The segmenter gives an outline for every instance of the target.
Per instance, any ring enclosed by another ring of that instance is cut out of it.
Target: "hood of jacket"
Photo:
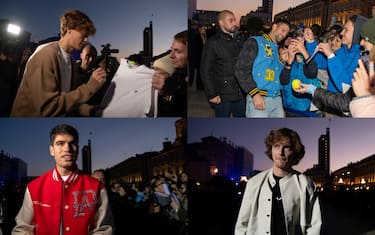
[[[359,44],[360,44],[360,34],[362,26],[362,25],[369,19],[363,16],[359,15],[358,14],[356,21],[354,25],[353,37],[352,41],[352,45]]]

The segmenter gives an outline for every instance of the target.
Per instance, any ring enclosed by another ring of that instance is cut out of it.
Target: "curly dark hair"
[[[292,165],[297,165],[304,156],[305,152],[305,149],[297,132],[288,128],[282,128],[280,129],[272,130],[266,138],[265,140],[266,150],[266,154],[272,161],[272,146],[276,143],[286,139],[290,142],[291,149],[293,152],[293,160]]]

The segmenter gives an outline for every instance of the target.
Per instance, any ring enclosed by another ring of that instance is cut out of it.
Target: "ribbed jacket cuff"
[[[251,92],[248,92],[248,95],[252,97],[257,94],[260,93],[260,90],[256,88],[253,89],[249,91]]]

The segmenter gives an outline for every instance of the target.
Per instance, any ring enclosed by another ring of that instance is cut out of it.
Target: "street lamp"
[[[219,170],[218,169],[216,166],[216,164],[214,164],[210,166],[210,175],[213,176],[218,175]]]
[[[240,179],[241,182],[247,182],[248,180],[247,176],[241,176]]]
[[[9,23],[11,24],[8,24],[7,28],[7,32],[15,35],[19,35],[21,30],[20,26],[13,24]]]
[[[339,184],[343,184],[344,183],[342,178],[339,178],[338,182]]]

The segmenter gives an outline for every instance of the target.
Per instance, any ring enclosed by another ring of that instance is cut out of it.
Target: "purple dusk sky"
[[[83,11],[89,16],[96,26],[97,31],[94,37],[89,37],[89,40],[100,52],[102,44],[110,43],[113,49],[119,49],[121,53],[114,55],[117,57],[126,57],[131,54],[138,53],[143,49],[143,29],[149,26],[149,22],[153,20],[154,44],[154,56],[169,50],[173,37],[177,33],[187,29],[187,1],[163,0],[154,1],[150,0],[139,0],[135,1],[125,0],[97,1],[77,1],[69,0],[52,2],[47,0],[28,1],[30,0],[2,0],[0,3],[0,19],[8,19],[15,23],[19,24],[23,29],[31,33],[31,40],[39,41],[51,37],[57,36],[59,32],[59,19],[65,10],[76,9]]]
[[[265,150],[264,140],[270,130],[285,127],[292,129],[298,132],[306,149],[306,153],[299,165],[295,167],[298,171],[303,171],[318,163],[318,140],[321,135],[326,133],[326,128],[330,126],[330,138],[331,144],[330,148],[331,154],[331,172],[345,166],[350,162],[356,162],[375,153],[374,140],[375,142],[375,119],[365,119],[343,118],[328,119],[322,118],[293,118],[271,119],[199,119],[189,119],[188,126],[188,143],[199,142],[201,138],[206,136],[225,137],[236,145],[245,147],[254,154],[254,169],[262,170],[271,167],[272,163],[264,154]]]
[[[88,139],[91,139],[92,151],[92,169],[107,168],[119,163],[129,157],[142,153],[150,151],[161,151],[166,138],[173,142],[176,137],[175,124],[176,118],[151,119],[116,118],[112,119],[108,118],[4,118],[0,120],[0,149],[14,157],[17,157],[25,161],[28,165],[28,175],[34,176],[39,175],[50,169],[54,166],[54,159],[50,156],[49,149],[49,133],[54,126],[64,123],[74,126],[78,131],[80,135],[80,149],[88,143]],[[78,159],[79,166],[81,166],[81,150]]]

